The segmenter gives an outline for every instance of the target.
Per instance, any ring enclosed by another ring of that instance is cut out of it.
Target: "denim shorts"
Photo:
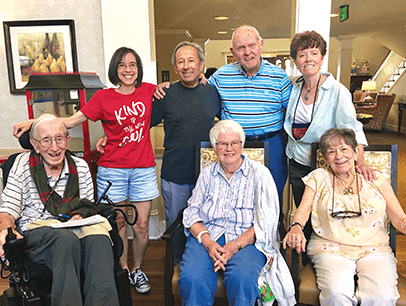
[[[159,195],[157,180],[155,172],[155,167],[143,168],[133,168],[129,169],[125,168],[109,168],[98,166],[97,180],[98,198],[101,196],[108,184],[107,181],[113,183],[107,193],[109,199],[114,203],[122,202],[129,198],[131,202],[139,202],[148,201],[157,198]],[[101,201],[105,203],[107,201]]]

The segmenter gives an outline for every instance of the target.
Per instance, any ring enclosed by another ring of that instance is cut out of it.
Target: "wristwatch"
[[[201,240],[201,236],[206,233],[208,234],[210,233],[206,230],[201,231],[198,235],[197,234],[196,240],[199,241],[197,242],[201,244],[202,243]]]

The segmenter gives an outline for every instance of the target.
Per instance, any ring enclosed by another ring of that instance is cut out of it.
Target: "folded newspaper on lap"
[[[82,226],[91,225],[104,222],[105,218],[100,215],[95,215],[90,217],[89,217],[79,220],[70,220],[66,222],[51,224],[52,229],[53,228],[67,228],[78,227]]]

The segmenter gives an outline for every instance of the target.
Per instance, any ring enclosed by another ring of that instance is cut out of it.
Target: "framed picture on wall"
[[[8,73],[9,77],[10,92],[13,94],[26,94],[22,88],[27,84],[29,77],[32,73],[61,73],[78,71],[78,67],[76,43],[74,20],[68,19],[66,20],[50,20],[4,21],[3,24]]]

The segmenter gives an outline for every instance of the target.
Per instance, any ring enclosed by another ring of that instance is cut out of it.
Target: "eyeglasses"
[[[229,145],[233,148],[236,148],[240,146],[242,142],[240,141],[234,141],[229,143],[227,142],[219,142],[215,144],[219,147],[219,149],[223,150],[227,148]]]
[[[118,66],[118,70],[124,70],[128,67],[132,70],[138,69],[137,68],[137,63],[131,62],[133,63],[131,63],[128,65],[127,65],[124,63],[120,63]]]
[[[334,197],[335,191],[334,193],[335,180],[335,176],[333,173],[333,188],[331,216],[334,218],[340,219],[349,218],[357,218],[361,216],[362,215],[361,206],[360,196],[359,189],[357,173],[356,172],[355,176],[357,188],[358,197],[359,211],[342,211],[334,212]],[[349,192],[352,193],[354,192]]]
[[[40,143],[43,147],[50,147],[54,141],[58,146],[66,145],[66,137],[64,136],[58,136],[54,138],[52,138],[46,137],[40,140],[34,140]]]

